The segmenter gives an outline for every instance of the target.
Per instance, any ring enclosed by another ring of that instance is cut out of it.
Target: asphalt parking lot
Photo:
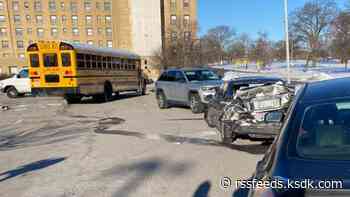
[[[85,100],[80,104],[68,105],[60,98],[34,98],[30,97],[13,100],[9,100],[4,96],[0,95],[0,105],[10,106],[8,110],[0,112],[0,186],[1,196],[47,197],[80,196],[88,197],[105,196],[121,197],[128,196],[172,197],[187,196],[235,196],[235,188],[224,190],[220,188],[220,181],[222,177],[227,176],[237,180],[250,178],[258,160],[262,157],[268,146],[264,146],[257,142],[238,141],[230,147],[219,144],[215,129],[208,128],[201,115],[193,115],[189,109],[183,107],[164,110],[158,109],[154,94],[150,92],[145,96],[124,95],[110,103],[96,103],[90,100]]]

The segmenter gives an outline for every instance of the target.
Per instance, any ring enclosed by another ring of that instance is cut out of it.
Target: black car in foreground
[[[287,111],[295,91],[285,85],[287,84],[280,78],[256,76],[252,76],[250,77],[242,77],[226,82],[223,87],[218,90],[216,95],[209,103],[204,115],[204,118],[210,127],[216,127],[224,144],[230,144],[239,138],[259,140],[271,140],[278,134],[281,124],[279,116]]]
[[[284,120],[283,126],[279,135],[262,160],[258,164],[252,180],[255,182],[263,180],[269,180],[269,183],[275,183],[275,185],[268,185],[257,187],[250,189],[249,197],[261,197],[265,196],[274,197],[293,197],[304,196],[308,197],[327,196],[350,196],[350,86],[350,78],[345,78],[307,84],[303,87],[297,94]]]

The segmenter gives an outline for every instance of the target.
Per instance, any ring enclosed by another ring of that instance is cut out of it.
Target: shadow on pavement
[[[251,144],[241,145],[233,144],[227,147],[238,151],[245,152],[251,154],[257,155],[261,155],[265,154],[268,149],[269,149],[270,146],[271,145],[262,143],[263,144]]]
[[[211,183],[208,181],[203,182],[200,186],[199,184],[199,186],[195,192],[193,196],[194,197],[209,197],[209,193],[211,188]]]
[[[183,119],[180,118],[178,119],[167,119],[167,121],[201,121],[204,119],[202,118],[181,118]]]
[[[49,159],[37,161],[17,168],[16,169],[7,171],[0,174],[0,177],[5,176],[7,177],[5,177],[0,179],[0,182],[2,182],[12,178],[26,174],[26,173],[35,171],[43,169],[61,162],[65,160],[66,158],[64,157],[59,158]]]
[[[148,94],[144,95],[140,95],[136,93],[132,92],[133,93],[124,93],[119,95],[113,96],[112,100],[108,102],[98,100],[94,99],[91,97],[85,98],[79,103],[77,104],[103,104],[107,103],[121,100],[128,99],[136,97],[140,97],[150,95]]]
[[[190,167],[190,163],[180,163],[178,162],[174,164],[170,163],[169,162],[159,158],[151,158],[149,159],[140,161],[133,163],[121,165],[112,168],[105,171],[101,174],[101,178],[105,178],[120,179],[126,177],[126,181],[122,184],[116,192],[114,196],[130,196],[130,194],[134,192],[142,185],[146,183],[152,176],[161,174],[171,176],[180,176],[184,174]]]

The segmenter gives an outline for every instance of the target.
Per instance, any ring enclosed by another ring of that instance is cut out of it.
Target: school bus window
[[[91,68],[91,55],[88,54],[86,55],[85,56],[86,67],[89,69]]]
[[[71,57],[70,53],[62,53],[61,56],[62,61],[62,65],[63,67],[67,67],[71,66]]]
[[[97,56],[93,55],[91,57],[91,65],[93,69],[96,69],[97,66],[96,61],[96,57]]]
[[[136,70],[136,65],[132,65],[132,69],[135,70]]]
[[[57,54],[53,53],[46,53],[48,54],[43,54],[44,60],[44,66],[47,67],[57,67],[58,65],[57,58]]]
[[[39,65],[39,55],[37,54],[30,54],[30,59],[31,67],[35,68],[33,67],[39,67],[40,63]]]
[[[97,65],[98,69],[102,70],[100,69],[102,69],[102,64],[103,66],[102,61],[102,57],[101,56],[97,56]]]
[[[102,69],[106,69],[107,65],[107,58],[106,57],[102,57],[102,61],[103,65],[102,64]]]
[[[78,68],[83,69],[85,68],[84,57],[84,55],[82,54],[77,54],[77,58]]]
[[[111,67],[112,62],[112,58],[111,57],[107,57],[107,69],[112,69],[112,65]]]

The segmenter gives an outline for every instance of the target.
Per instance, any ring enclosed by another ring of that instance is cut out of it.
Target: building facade
[[[172,23],[174,14],[178,19],[183,18],[184,24],[191,23],[186,21],[196,20],[196,8],[195,0],[0,0],[0,59],[0,73],[16,73],[20,67],[26,66],[25,49],[29,44],[39,40],[61,40],[94,45],[100,47],[108,47],[125,49],[136,52],[145,58],[144,65],[149,64],[152,54],[163,46],[166,39],[165,33],[171,28],[175,27]],[[189,29],[191,35],[196,35],[196,29]],[[167,35],[173,35],[174,28]],[[176,9],[172,8],[176,2]]]

